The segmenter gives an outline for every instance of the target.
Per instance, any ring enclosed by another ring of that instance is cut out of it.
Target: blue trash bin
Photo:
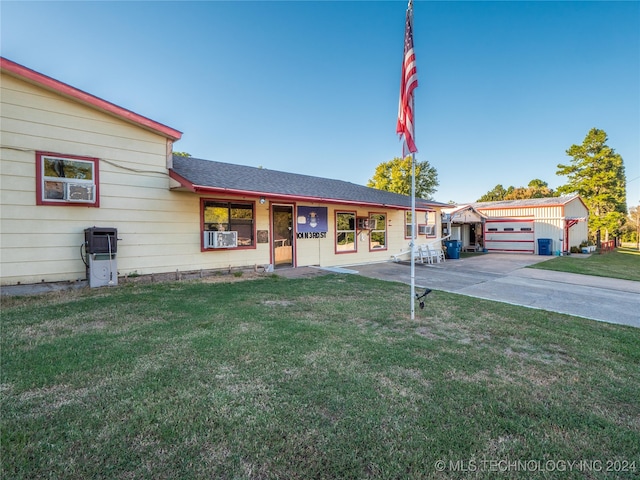
[[[461,242],[457,240],[446,240],[445,243],[447,257],[451,259],[460,259]]]
[[[538,254],[541,255],[545,255],[549,256],[552,255],[552,239],[543,238],[539,238],[541,239],[538,239]]]

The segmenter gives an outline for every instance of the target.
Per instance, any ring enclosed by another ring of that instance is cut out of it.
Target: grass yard
[[[533,265],[528,268],[535,268],[598,276],[617,278],[636,281],[640,281],[640,251],[630,248],[619,248],[614,251],[603,254],[593,254],[586,258],[582,258],[575,256],[568,256],[558,257]]]
[[[112,479],[359,479],[468,478],[637,478],[640,466],[640,330],[435,291],[427,297],[427,308],[409,320],[408,286],[351,275],[326,275],[297,281],[273,277],[229,283],[188,282],[123,286],[28,297],[2,297],[1,402],[1,478]]]

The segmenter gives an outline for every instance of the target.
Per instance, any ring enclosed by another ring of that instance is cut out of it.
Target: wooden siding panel
[[[14,205],[28,206],[29,205],[35,205],[35,189],[34,180],[25,178],[15,177],[15,181],[2,182],[2,189],[0,197],[3,206]],[[11,215],[12,209],[8,209],[7,215]]]
[[[30,136],[50,141],[54,139],[59,142],[73,143],[76,150],[80,150],[84,155],[95,156],[96,147],[103,147],[100,151],[100,156],[109,156],[109,151],[105,150],[114,137],[110,132],[94,132],[78,129],[62,124],[64,126],[41,124],[32,122],[17,120],[13,120],[7,121],[3,119],[4,138],[8,138],[11,134],[18,135],[22,132],[28,131]],[[124,137],[117,138],[121,143],[121,148],[131,152],[143,152],[148,151],[149,147],[148,142]],[[62,153],[71,153],[69,152],[59,152]]]
[[[43,104],[38,104],[37,100],[43,100],[43,97],[28,97],[21,99],[13,98],[14,102],[24,102],[20,104],[3,102],[3,121],[9,121],[8,126],[13,122],[25,122],[37,125],[67,125],[70,129],[90,133],[97,133],[108,132],[115,137],[128,138],[136,142],[146,142],[142,135],[131,136],[131,125],[116,120],[107,114],[100,114],[93,109],[68,102],[55,102],[52,98],[43,108]],[[148,136],[147,143],[154,143],[154,133],[146,132]],[[23,131],[19,129],[7,128],[7,131]]]
[[[70,129],[97,133],[108,132],[115,137],[126,138],[138,142],[142,140],[154,144],[159,136],[128,122],[61,96],[49,92],[36,86],[26,83],[12,77],[3,75],[2,80],[2,89],[3,121],[13,119],[26,121],[35,125],[41,124],[48,125],[67,125]],[[140,151],[147,151],[146,147]]]

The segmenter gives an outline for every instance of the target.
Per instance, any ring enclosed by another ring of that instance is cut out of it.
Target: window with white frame
[[[436,211],[426,211],[425,214],[425,219],[426,223],[424,226],[424,234],[428,237],[433,237],[437,236],[436,227]]]
[[[386,214],[380,213],[372,213],[369,217],[369,223],[370,233],[369,238],[370,244],[369,246],[370,250],[383,250],[387,248]]]
[[[45,152],[37,152],[36,157],[37,205],[74,205],[99,206],[98,162],[97,158],[58,154]]]
[[[405,211],[405,238],[412,238],[412,213],[409,209],[409,211]]]
[[[336,252],[340,253],[345,252],[352,252],[356,251],[356,212],[336,212]]]

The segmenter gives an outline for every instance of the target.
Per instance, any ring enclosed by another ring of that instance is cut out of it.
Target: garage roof
[[[577,194],[564,196],[512,200],[507,200],[488,202],[476,202],[469,205],[476,209],[493,209],[502,208],[533,207],[556,206],[565,205],[577,198],[582,201]]]

